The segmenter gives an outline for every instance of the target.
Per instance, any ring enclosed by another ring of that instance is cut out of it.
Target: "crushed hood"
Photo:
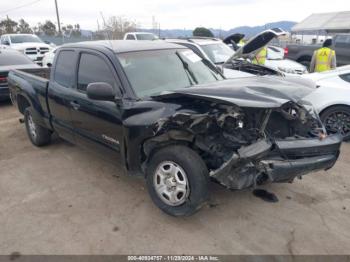
[[[211,101],[237,105],[241,107],[264,108],[277,108],[290,101],[297,102],[312,92],[316,88],[312,85],[306,85],[301,81],[287,80],[283,80],[272,77],[251,77],[247,78],[241,78],[224,80],[208,84],[191,87],[170,92],[166,92],[154,97],[155,99],[170,98],[193,97]]]
[[[254,54],[258,53],[263,47],[267,45],[275,38],[286,34],[286,32],[279,28],[275,28],[273,29],[265,30],[249,40],[246,44],[238,49],[233,56],[229,58],[226,62],[227,63],[234,59],[244,58],[248,58],[254,56]]]

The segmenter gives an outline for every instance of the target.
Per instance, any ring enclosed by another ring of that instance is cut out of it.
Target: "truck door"
[[[57,55],[56,62],[53,67],[50,79],[49,87],[48,92],[48,103],[51,116],[51,122],[53,126],[55,131],[62,137],[69,141],[74,142],[74,133],[71,115],[71,96],[74,91],[75,81],[76,63],[77,65],[78,52],[73,50],[61,50]]]
[[[81,145],[92,148],[101,152],[112,151],[112,156],[114,159],[120,157],[120,154],[114,154],[120,152],[120,146],[122,142],[122,123],[121,108],[118,103],[109,101],[98,101],[89,99],[86,94],[87,85],[94,82],[105,82],[111,84],[117,94],[121,95],[119,87],[120,85],[113,66],[106,56],[98,52],[82,51],[79,58],[76,83],[76,89],[72,97],[72,118],[76,134],[76,142]]]
[[[337,66],[341,66],[350,64],[350,35],[337,35],[335,38],[335,47],[337,62]]]

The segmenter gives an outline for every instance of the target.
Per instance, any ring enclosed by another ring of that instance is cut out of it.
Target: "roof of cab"
[[[170,39],[164,39],[168,42],[175,43],[186,43],[202,45],[216,44],[222,42],[221,40],[216,38],[202,37],[197,37],[199,38],[194,37],[192,38],[177,38],[173,39],[169,38]]]
[[[185,47],[175,44],[159,40],[149,41],[144,41],[122,40],[102,40],[98,41],[88,41],[70,44],[66,44],[62,47],[71,47],[84,48],[88,47],[92,48],[101,47],[106,47],[113,50],[116,53],[121,53],[139,51],[161,50],[170,49],[184,49]]]

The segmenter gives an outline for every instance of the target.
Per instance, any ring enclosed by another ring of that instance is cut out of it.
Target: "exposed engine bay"
[[[252,63],[245,60],[233,60],[232,62],[225,65],[226,68],[240,71],[248,73],[259,76],[263,76],[267,75],[272,76],[282,76],[282,73],[279,72],[271,68],[264,66],[252,64]]]
[[[337,137],[327,137],[321,123],[312,111],[308,111],[305,107],[294,102],[290,101],[277,108],[257,108],[241,107],[234,105],[189,99],[188,103],[183,103],[183,109],[170,117],[160,119],[154,128],[155,137],[147,141],[143,147],[147,155],[158,142],[173,140],[185,142],[201,156],[210,171],[210,176],[219,183],[230,189],[241,189],[269,182],[290,182],[308,172],[332,167],[337,159],[341,138]],[[315,147],[315,142],[321,146]]]

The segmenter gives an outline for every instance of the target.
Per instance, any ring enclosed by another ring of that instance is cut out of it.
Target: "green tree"
[[[17,31],[17,32],[22,33],[32,33],[33,31],[30,27],[28,23],[23,19],[20,19],[18,24]]]
[[[45,35],[52,36],[57,34],[55,33],[57,33],[55,24],[49,20],[47,20],[44,24],[40,25],[40,31],[42,31]]]
[[[203,27],[197,27],[193,32],[193,36],[206,37],[214,37],[213,33],[208,29]]]
[[[0,21],[0,33],[3,34],[10,33],[14,33],[16,32],[18,23],[12,20],[8,17],[7,18]]]

